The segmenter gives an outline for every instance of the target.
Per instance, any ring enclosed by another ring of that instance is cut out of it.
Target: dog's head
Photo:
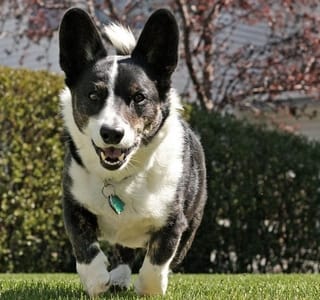
[[[72,8],[65,13],[60,26],[60,65],[65,74],[65,80],[72,97],[72,114],[78,130],[88,137],[88,142],[95,150],[103,167],[109,170],[116,170],[126,165],[142,143],[147,144],[161,127],[169,112],[169,104],[167,98],[171,82],[171,76],[177,64],[178,56],[178,28],[174,17],[171,12],[165,9],[157,10],[148,20],[134,48],[125,50],[117,49],[122,55],[108,56],[100,34],[89,15],[83,10],[76,8]],[[127,41],[122,41],[120,35],[118,42],[125,46]]]

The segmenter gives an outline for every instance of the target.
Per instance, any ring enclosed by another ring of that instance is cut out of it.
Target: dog
[[[61,95],[61,108],[66,134],[66,150],[63,177],[63,214],[66,231],[71,242],[76,262],[76,270],[87,293],[93,297],[114,288],[126,289],[130,287],[131,267],[136,249],[145,249],[145,256],[134,287],[137,295],[164,295],[167,289],[169,271],[181,262],[190,247],[202,218],[206,199],[206,174],[204,153],[198,138],[180,116],[181,106],[179,98],[171,85],[171,77],[177,65],[178,57],[179,31],[174,15],[167,9],[156,10],[147,21],[137,42],[130,30],[118,24],[106,25],[105,34],[117,52],[108,56],[101,34],[88,14],[80,8],[72,8],[64,13],[59,29],[60,65],[65,75],[66,86]],[[105,240],[116,248],[119,254],[119,265],[108,272],[109,263],[99,244],[99,240]]]

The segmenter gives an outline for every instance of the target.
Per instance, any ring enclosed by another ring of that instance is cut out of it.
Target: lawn
[[[320,299],[320,275],[183,275],[175,274],[170,276],[170,282],[168,291],[165,299],[175,300],[180,299],[187,300],[210,299],[219,300],[238,299],[259,299],[263,300],[268,299],[272,300],[279,299]],[[89,299],[83,291],[77,276],[73,274],[0,274],[0,300],[12,300],[25,299],[29,300],[70,299]],[[155,297],[145,298],[137,297],[132,288],[127,292],[122,292],[115,294],[108,293],[98,299],[164,299],[163,297]]]

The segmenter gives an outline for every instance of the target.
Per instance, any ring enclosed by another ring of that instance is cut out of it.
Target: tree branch
[[[182,19],[183,25],[183,41],[185,58],[187,67],[194,87],[197,95],[197,98],[203,108],[209,111],[213,110],[213,103],[211,99],[207,98],[204,88],[199,79],[193,66],[192,53],[190,45],[191,26],[189,13],[188,10],[188,6],[184,0],[175,0],[179,10]]]

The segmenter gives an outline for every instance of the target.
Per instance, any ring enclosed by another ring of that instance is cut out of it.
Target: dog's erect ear
[[[81,72],[90,64],[107,55],[106,49],[103,45],[101,37],[97,29],[90,16],[83,10],[79,8],[71,8],[64,15],[60,25],[59,37],[60,51],[60,65],[66,76],[66,83],[70,85],[75,82]]]
[[[179,32],[177,23],[173,14],[168,9],[159,9],[152,14],[148,20],[142,32],[135,48],[132,53],[132,58],[136,60],[140,63],[146,66],[148,70],[152,72],[156,79],[169,79],[171,75],[176,67],[178,59],[178,54]]]

